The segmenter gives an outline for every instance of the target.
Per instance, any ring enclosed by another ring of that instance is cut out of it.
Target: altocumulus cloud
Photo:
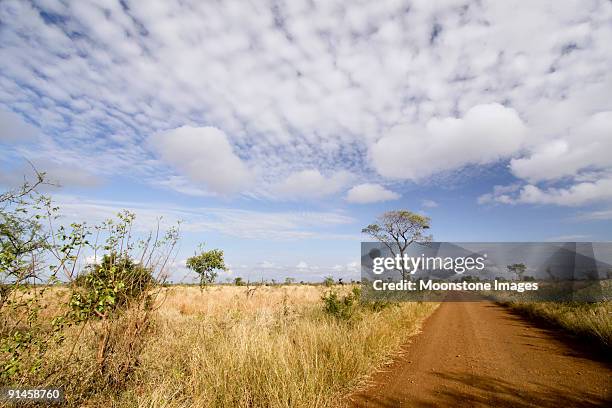
[[[365,183],[352,187],[347,193],[346,200],[349,202],[362,204],[395,200],[401,197],[399,194],[387,189],[379,184]]]
[[[223,194],[252,188],[267,197],[332,197],[350,188],[355,179],[384,184],[380,177],[424,183],[429,177],[463,167],[507,162],[519,188],[493,191],[479,201],[575,205],[609,200],[612,165],[604,153],[610,150],[609,117],[612,107],[612,52],[612,3],[604,0],[536,1],[526,6],[520,1],[423,0],[362,2],[293,0],[284,2],[121,1],[83,2],[5,0],[0,3],[0,109],[12,109],[47,135],[40,146],[22,146],[20,152],[29,157],[73,157],[93,173],[106,176],[126,175],[192,195]],[[149,148],[146,138],[166,132],[184,132],[187,123],[200,135],[176,137],[203,141],[183,153],[167,136]],[[215,148],[220,162],[233,168],[219,174],[218,168],[200,158],[210,157],[203,145]]]

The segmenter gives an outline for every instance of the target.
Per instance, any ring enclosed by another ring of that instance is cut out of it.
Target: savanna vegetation
[[[175,261],[179,230],[175,226],[164,231],[157,224],[149,235],[133,234],[135,215],[127,212],[94,227],[84,224],[63,225],[51,200],[37,191],[45,181],[42,173],[37,180],[0,195],[0,386],[63,387],[67,406],[170,407],[210,406],[227,407],[251,406],[272,407],[329,406],[341,404],[342,399],[388,359],[437,305],[426,303],[372,303],[362,301],[356,285],[338,285],[328,278],[323,285],[297,285],[290,279],[282,285],[255,284],[236,279],[235,285],[213,285],[217,271],[225,268],[222,250],[200,248],[186,265],[199,275],[200,287],[165,285],[169,265]],[[93,254],[93,260],[85,261],[85,254]]]
[[[491,294],[491,298],[499,303],[524,316],[549,326],[559,328],[586,340],[590,340],[606,348],[612,348],[612,301],[610,297],[612,286],[612,280],[606,279],[599,281],[597,285],[587,285],[582,289],[573,287],[572,282],[561,282],[555,278],[540,287],[545,299],[546,293],[552,298],[558,297],[556,301],[543,301],[524,293],[503,293]],[[525,265],[521,264],[508,265],[508,270],[515,274],[518,279],[528,280],[529,277],[524,276]],[[570,301],[567,296],[574,296],[579,299],[584,296],[583,301]]]
[[[571,333],[578,335],[582,338],[593,339],[608,348],[612,348],[612,301],[607,300],[593,303],[575,302],[531,302],[509,301],[502,302],[504,305],[521,314],[533,319],[539,320],[550,325],[559,327]]]

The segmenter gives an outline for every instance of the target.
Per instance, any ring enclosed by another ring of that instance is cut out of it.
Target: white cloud
[[[564,206],[579,206],[593,203],[601,201],[608,201],[612,200],[612,178],[606,178],[591,182],[582,182],[569,185],[571,186],[557,188],[555,187],[541,188],[531,184],[524,185],[518,189],[512,189],[516,193],[507,194],[503,189],[499,189],[491,194],[485,194],[479,198],[479,203],[497,202],[507,204],[550,204]]]
[[[182,221],[181,230],[188,232],[217,232],[227,236],[249,239],[293,240],[300,239],[315,239],[360,240],[359,235],[337,233],[332,230],[336,227],[356,223],[354,219],[340,212],[325,211],[305,212],[288,211],[280,212],[208,207],[202,208],[175,207],[171,209],[161,203],[157,205],[131,202],[92,200],[72,196],[56,195],[53,200],[60,208],[65,221],[86,221],[91,225],[115,216],[119,211],[126,209],[135,212],[137,217],[135,227],[139,232],[148,232],[157,224],[157,220],[162,216],[162,224],[166,226],[176,224],[177,221]]]
[[[421,180],[436,173],[460,168],[472,164],[487,164],[509,156],[519,151],[526,137],[526,127],[514,109],[497,104],[477,105],[468,110],[463,118],[446,117],[441,119],[431,118],[424,127],[404,125],[393,128],[389,133],[373,145],[371,152],[374,167],[383,176],[401,179]]]
[[[184,177],[182,176],[174,176],[172,175],[167,178],[163,179],[155,179],[150,182],[151,185],[170,189],[187,195],[203,197],[212,196],[216,195],[216,194],[203,188],[198,187]]]
[[[608,1],[538,1],[526,8],[516,1],[448,2],[416,1],[409,5],[393,0],[360,3],[344,1],[267,3],[204,2],[136,1],[114,2],[0,1],[0,62],[0,109],[10,109],[42,131],[40,144],[9,152],[17,156],[70,158],[99,176],[122,176],[195,195],[250,189],[245,173],[257,169],[253,190],[263,190],[262,196],[274,196],[273,185],[307,169],[316,169],[327,178],[345,170],[364,180],[374,180],[374,171],[391,178],[418,180],[467,166],[513,159],[510,170],[526,183],[535,184],[598,169],[610,169],[609,159],[604,155],[609,139],[586,126],[594,114],[612,111],[612,81],[610,44],[612,40],[612,4]],[[224,166],[242,163],[213,177],[197,159],[183,163],[177,153],[156,161],[144,138],[186,125],[201,128],[213,126],[224,134]],[[520,119],[528,125],[528,138],[518,137]],[[189,177],[195,185],[175,181],[177,177]]]
[[[349,262],[345,264],[340,264],[334,265],[331,269],[335,274],[350,278],[358,278],[361,270],[361,266],[359,262],[353,261],[354,262]]]
[[[534,146],[528,156],[511,160],[511,170],[518,177],[533,182],[558,179],[564,177],[573,176],[586,169],[612,169],[612,141],[612,111],[597,113],[588,118],[586,122],[570,129],[564,137],[560,138]]]
[[[309,267],[309,265],[304,261],[300,261],[295,267],[298,269],[308,269]]]
[[[39,133],[38,129],[24,121],[18,114],[0,109],[0,143],[4,142],[9,143],[26,142],[31,141],[37,137]]]
[[[421,206],[425,208],[434,208],[438,207],[438,203],[437,202],[433,200],[426,199],[421,202]]]
[[[361,204],[379,202],[394,200],[400,198],[400,195],[378,184],[366,183],[352,187],[348,192],[346,198],[348,202]]]
[[[215,127],[200,127],[182,126],[182,127],[159,133],[151,137],[150,142],[165,161],[179,169],[195,181],[204,183],[207,188],[218,193],[229,193],[243,189],[252,178],[249,170],[245,163],[234,153],[225,133]]]
[[[291,199],[308,198],[318,198],[328,196],[337,193],[346,187],[352,178],[351,174],[345,171],[339,171],[332,174],[328,177],[324,176],[317,169],[310,169],[297,172],[290,175],[275,188],[278,193],[283,196]]]
[[[481,195],[478,199],[478,204],[486,204],[498,202],[499,203],[511,204],[514,200],[510,193],[513,193],[521,189],[521,185],[517,183],[506,186],[500,185],[494,185],[492,193],[488,193]]]
[[[494,191],[479,198],[480,203],[486,202],[544,204],[567,206],[576,206],[598,202],[612,200],[612,157],[609,153],[612,149],[612,110],[591,115],[584,122],[570,128],[564,136],[532,144],[525,156],[511,160],[510,169],[514,175],[528,182],[521,187],[506,192]],[[538,186],[538,183],[546,183],[546,186]]]

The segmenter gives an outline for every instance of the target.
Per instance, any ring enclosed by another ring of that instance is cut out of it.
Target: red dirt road
[[[600,360],[603,352],[589,352],[561,333],[537,327],[506,309],[491,302],[443,303],[425,323],[422,333],[413,338],[411,343],[406,345],[404,354],[383,371],[374,375],[372,386],[352,396],[351,401],[355,407],[482,407],[612,407],[612,366]]]

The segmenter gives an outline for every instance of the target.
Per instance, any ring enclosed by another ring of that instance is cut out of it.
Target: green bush
[[[348,294],[340,297],[336,291],[329,291],[322,296],[323,308],[326,313],[339,319],[348,320],[354,316],[358,306],[359,306],[360,288],[356,287]]]
[[[337,292],[333,290],[328,291],[322,296],[323,308],[324,312],[339,319],[345,320],[349,320],[355,317],[359,311],[372,312],[379,312],[393,305],[397,305],[399,303],[385,300],[363,300],[361,297],[361,287],[355,286],[348,295],[339,296]]]
[[[127,309],[131,300],[141,300],[147,296],[147,291],[156,283],[151,270],[136,262],[128,256],[113,253],[104,255],[101,264],[89,265],[83,274],[79,275],[75,280],[76,289],[73,294],[70,301],[71,308],[80,320],[85,320],[91,317],[103,317],[117,310]]]

